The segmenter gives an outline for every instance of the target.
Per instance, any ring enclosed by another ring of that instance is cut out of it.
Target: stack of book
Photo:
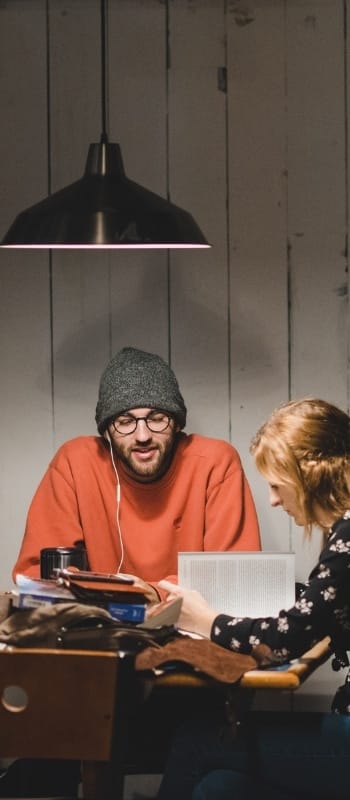
[[[24,575],[17,575],[16,582],[17,589],[12,592],[12,606],[19,609],[34,608],[48,603],[53,604],[65,602],[78,602],[105,608],[113,618],[124,622],[143,623],[146,617],[147,599],[142,588],[136,585],[132,579],[121,575],[108,575],[101,573],[84,572],[76,570],[65,570],[58,570],[55,578],[48,580],[30,578]]]

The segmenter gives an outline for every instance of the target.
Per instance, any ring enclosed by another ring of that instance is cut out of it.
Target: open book
[[[259,617],[264,616],[276,616],[282,608],[287,609],[295,603],[295,557],[293,553],[269,552],[236,552],[179,552],[178,557],[178,581],[180,586],[198,590],[215,610],[237,616]]]

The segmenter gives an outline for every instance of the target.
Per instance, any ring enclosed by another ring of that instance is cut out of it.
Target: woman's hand
[[[180,614],[178,622],[178,627],[193,633],[199,634],[209,639],[213,622],[218,613],[212,609],[199,592],[195,590],[191,590],[183,588],[166,580],[160,580],[159,587],[165,590],[169,593],[167,599],[170,600],[180,596],[183,600]]]
[[[159,603],[160,597],[156,589],[150,584],[146,582],[137,576],[130,574],[122,573],[124,576],[132,579],[135,586],[142,589],[146,597],[148,602],[153,603]]]

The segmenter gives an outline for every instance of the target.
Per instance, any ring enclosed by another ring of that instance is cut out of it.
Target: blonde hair
[[[304,516],[306,533],[310,534],[313,525],[322,526],[316,517],[315,503],[335,519],[343,515],[346,510],[350,508],[350,420],[347,414],[328,402],[313,397],[287,402],[273,412],[269,418],[260,428],[252,440],[250,450],[258,470],[270,483],[289,485],[296,491],[297,499]]]

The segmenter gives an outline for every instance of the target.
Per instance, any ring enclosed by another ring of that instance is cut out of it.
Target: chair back
[[[0,652],[0,752],[2,757],[47,758],[65,758],[81,760],[108,760],[111,753],[118,670],[118,657],[116,653],[110,652],[26,649],[14,649]]]

